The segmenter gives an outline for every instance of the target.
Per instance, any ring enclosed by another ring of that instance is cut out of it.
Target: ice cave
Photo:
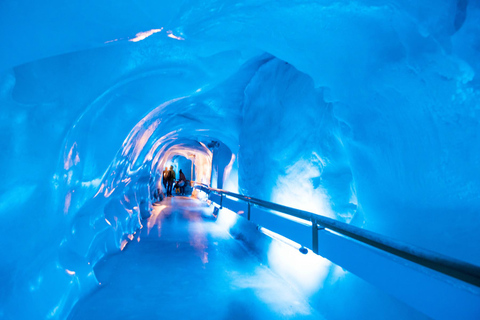
[[[24,1],[0,0],[0,101],[1,145],[0,224],[2,239],[0,271],[0,319],[103,319],[480,319],[480,40],[480,2],[476,0],[253,0]]]

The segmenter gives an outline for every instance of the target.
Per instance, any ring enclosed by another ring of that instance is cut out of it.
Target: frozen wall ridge
[[[257,157],[263,161],[256,163],[240,163],[241,176],[246,177],[239,182],[246,185],[245,193],[261,199],[273,199],[277,202],[309,211],[316,212],[332,217],[344,215],[349,222],[355,211],[350,211],[352,207],[349,202],[352,197],[350,193],[352,189],[349,185],[353,183],[351,174],[345,163],[349,163],[340,140],[336,135],[338,131],[337,124],[330,106],[323,101],[322,94],[315,89],[312,79],[282,60],[274,59],[261,66],[245,90],[244,127],[241,136],[240,162],[243,156],[250,160]],[[291,165],[285,168],[282,164],[288,163]],[[332,206],[337,207],[332,212]]]

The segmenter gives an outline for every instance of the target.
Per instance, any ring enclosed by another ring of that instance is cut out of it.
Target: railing
[[[407,260],[471,284],[480,287],[480,267],[476,266],[472,264],[420,248],[405,244],[376,233],[363,229],[329,218],[305,211],[230,192],[225,190],[211,188],[204,184],[196,183],[196,188],[210,194],[212,192],[220,196],[220,208],[223,208],[223,197],[228,196],[246,202],[247,206],[247,219],[251,220],[251,205],[283,213],[312,223],[312,251],[318,255],[318,230],[327,228],[338,233]]]

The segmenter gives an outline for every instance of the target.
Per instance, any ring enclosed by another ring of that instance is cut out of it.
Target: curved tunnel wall
[[[109,15],[85,7],[87,20],[118,26],[114,28],[78,28],[84,21],[71,13],[75,6],[52,3],[32,7],[30,13],[22,13],[12,3],[2,2],[0,37],[10,50],[1,50],[0,85],[3,184],[1,188],[1,229],[7,250],[1,276],[14,290],[0,294],[3,301],[12,300],[34,287],[41,274],[58,268],[58,277],[39,286],[49,290],[57,285],[60,293],[78,288],[68,296],[78,298],[83,289],[78,285],[69,286],[71,279],[59,259],[58,249],[77,221],[91,216],[100,229],[115,228],[102,221],[109,207],[122,206],[124,223],[116,238],[121,240],[139,226],[140,199],[147,194],[148,176],[161,149],[176,139],[205,142],[220,139],[232,152],[239,183],[225,184],[235,191],[328,215],[383,234],[478,264],[479,187],[479,141],[478,32],[480,9],[475,2],[450,1],[414,4],[395,1],[388,4],[344,1],[318,3],[288,2],[237,5],[228,2],[220,6],[214,0],[201,6],[143,2],[161,16],[145,16],[145,11],[134,9],[128,20],[121,5],[111,5]],[[59,295],[33,309],[42,314],[51,312],[63,296]],[[138,42],[131,42],[139,31],[162,30]],[[94,285],[87,263],[82,282]],[[44,19],[53,11],[60,14],[47,25]],[[62,30],[63,37],[48,37],[56,30]],[[21,41],[26,33],[32,41]],[[111,246],[119,250],[120,241]]]

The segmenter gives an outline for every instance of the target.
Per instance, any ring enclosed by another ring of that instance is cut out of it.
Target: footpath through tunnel
[[[101,286],[87,297],[79,301],[69,317],[70,320],[91,319],[253,319],[321,319],[321,315],[310,306],[307,298],[303,296],[293,287],[263,264],[242,242],[232,238],[221,217],[217,221],[212,213],[212,208],[197,199],[176,196],[165,200],[153,206],[152,215],[128,245],[122,249],[122,253],[103,259],[94,269]]]

